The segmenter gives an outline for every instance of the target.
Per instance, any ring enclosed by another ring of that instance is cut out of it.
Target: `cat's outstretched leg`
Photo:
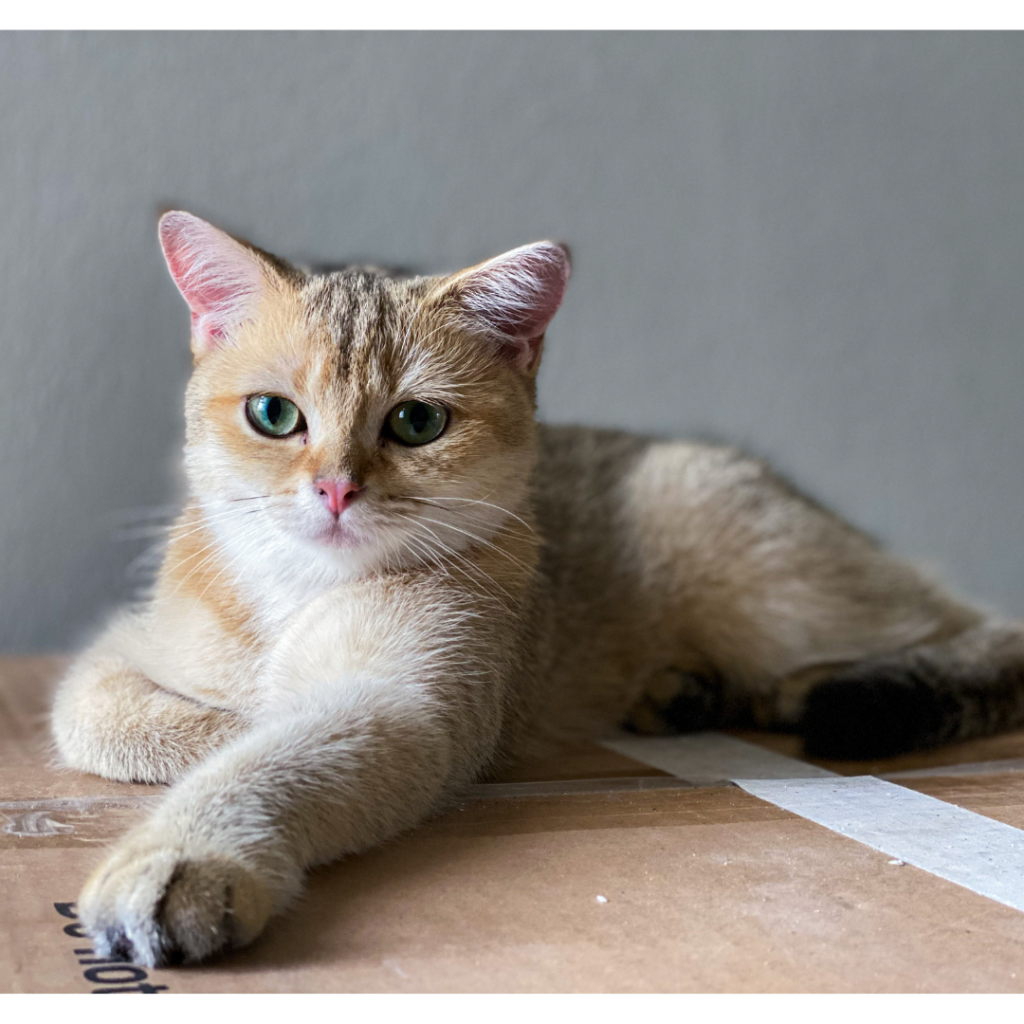
[[[79,914],[100,955],[120,955],[148,965],[196,961],[255,939],[271,915],[283,909],[300,891],[305,868],[370,847],[414,825],[440,805],[453,788],[467,784],[480,766],[480,731],[473,715],[458,716],[431,700],[412,681],[404,687],[370,681],[345,687],[342,699],[326,693],[311,696],[301,709],[275,715],[223,748],[176,785],[152,817],[128,835],[87,884],[79,899]]]
[[[159,687],[125,657],[117,641],[134,626],[127,617],[116,624],[95,646],[76,660],[58,688],[52,714],[53,735],[61,760],[67,766],[121,782],[171,783],[248,724],[239,714],[205,705]]]
[[[255,938],[268,919],[298,895],[306,868],[373,846],[418,823],[479,774],[495,753],[503,724],[507,678],[495,666],[510,657],[500,616],[477,616],[451,587],[428,581],[393,586],[390,580],[371,578],[315,600],[293,622],[266,665],[267,691],[253,726],[205,759],[176,784],[152,816],[123,839],[83,889],[78,910],[101,955],[122,955],[150,965],[198,960]]]

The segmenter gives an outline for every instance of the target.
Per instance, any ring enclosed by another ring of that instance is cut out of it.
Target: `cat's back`
[[[662,439],[615,430],[540,424],[538,432],[538,461],[534,481],[535,508],[547,543],[564,552],[606,549],[623,552],[622,544],[640,530],[644,530],[667,518],[666,527],[681,529],[697,510],[749,500],[750,486],[778,485],[761,463],[730,447],[682,440]]]
[[[678,637],[693,639],[729,619],[731,609],[803,586],[803,580],[841,571],[856,575],[860,567],[882,557],[872,540],[800,493],[761,461],[728,446],[636,436],[620,432],[571,427],[543,427],[540,432],[539,461],[535,478],[535,509],[543,540],[541,570],[548,582],[561,635],[595,636],[602,631],[632,638],[633,650],[646,643],[652,650],[669,637],[678,662]],[[700,646],[706,649],[717,646],[704,636]]]
[[[539,432],[539,459],[534,479],[534,505],[543,541],[542,572],[554,585],[555,599],[573,605],[620,607],[627,600],[641,615],[648,600],[685,604],[710,588],[716,589],[737,565],[744,574],[786,558],[787,538],[796,532],[812,536],[836,530],[832,518],[802,497],[764,463],[732,447],[700,442],[655,438],[608,430],[542,425]],[[846,526],[839,531],[858,545],[865,542]]]

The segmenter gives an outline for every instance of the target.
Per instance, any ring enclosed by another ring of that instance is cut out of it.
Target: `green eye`
[[[448,418],[448,413],[444,408],[415,400],[400,404],[389,413],[386,425],[387,432],[395,439],[407,445],[421,445],[433,441],[444,431]]]
[[[285,437],[305,427],[305,421],[298,407],[288,399],[273,395],[258,395],[250,398],[246,404],[246,412],[250,423],[260,433],[273,437]]]

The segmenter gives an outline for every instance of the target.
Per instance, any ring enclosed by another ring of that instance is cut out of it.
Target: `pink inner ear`
[[[490,261],[469,274],[460,282],[459,296],[462,307],[486,329],[497,334],[500,341],[511,348],[515,361],[521,365],[530,365],[544,333],[561,304],[570,274],[570,265],[566,249],[553,243],[542,242],[514,250]]]
[[[160,241],[171,275],[191,310],[194,337],[201,350],[209,350],[224,341],[238,325],[255,314],[262,286],[260,266],[247,249],[223,232],[197,217],[181,211],[174,211],[164,215],[159,226]]]

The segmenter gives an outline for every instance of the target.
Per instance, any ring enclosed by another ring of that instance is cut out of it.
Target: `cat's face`
[[[289,538],[331,563],[355,573],[407,566],[426,560],[450,561],[471,545],[487,542],[520,506],[534,454],[534,382],[544,331],[560,302],[569,273],[564,249],[548,243],[527,247],[448,278],[398,279],[378,271],[355,269],[323,276],[307,275],[240,244],[189,214],[173,213],[161,221],[161,236],[170,269],[192,310],[195,367],[188,391],[186,462],[194,494],[217,533],[255,551],[272,534]]]

